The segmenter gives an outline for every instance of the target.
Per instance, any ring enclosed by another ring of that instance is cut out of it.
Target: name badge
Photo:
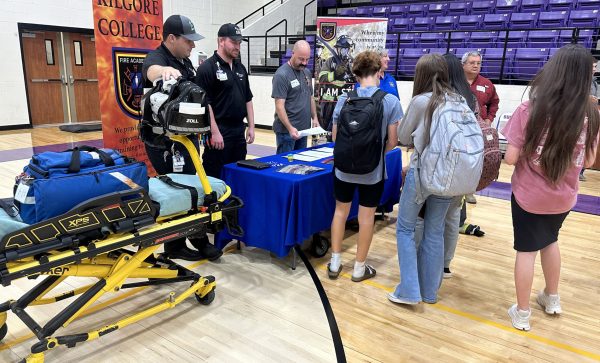
[[[478,85],[476,86],[476,90],[482,92],[486,92],[486,88],[484,86]]]
[[[176,151],[172,158],[173,158],[173,172],[177,173],[181,173],[185,164],[185,162],[183,158],[178,151]]]
[[[226,81],[228,78],[226,73],[220,69],[216,72],[217,79],[220,81]]]
[[[299,86],[300,83],[299,82],[297,79],[295,79],[291,81],[290,84],[292,88],[294,88],[298,86]]]

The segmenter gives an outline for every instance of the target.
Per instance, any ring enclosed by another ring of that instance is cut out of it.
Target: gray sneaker
[[[542,307],[547,314],[562,314],[562,309],[560,303],[560,299],[559,295],[546,295],[545,290],[541,290],[538,294],[536,299],[538,304]]]
[[[466,199],[465,199],[467,203],[472,204],[476,204],[477,202],[477,201],[474,195],[472,194],[468,194],[470,195],[466,195]]]
[[[517,304],[513,304],[508,310],[508,314],[511,319],[513,327],[519,330],[527,331],[531,330],[529,321],[531,316],[531,310],[528,311],[526,316],[523,316],[518,310]]]

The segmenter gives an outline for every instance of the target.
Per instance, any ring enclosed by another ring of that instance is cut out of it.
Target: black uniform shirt
[[[197,84],[207,92],[208,101],[212,108],[217,123],[232,126],[239,126],[247,115],[246,103],[252,100],[253,95],[250,89],[247,71],[243,64],[235,58],[232,65],[233,69],[215,51],[213,56],[209,58],[198,67],[197,74],[195,79]],[[225,74],[227,78],[226,80],[220,80],[217,76],[217,72]]]
[[[150,88],[152,87],[151,82],[147,78],[147,73],[149,68],[154,65],[165,66],[172,67],[180,71],[184,80],[193,80],[196,74],[193,66],[190,60],[186,58],[180,60],[173,56],[163,42],[159,47],[148,53],[143,63],[142,71],[145,82],[145,87]]]

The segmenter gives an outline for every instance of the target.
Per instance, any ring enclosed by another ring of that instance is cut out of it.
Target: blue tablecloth
[[[277,172],[280,167],[273,167],[261,170],[255,170],[238,166],[234,163],[226,165],[223,170],[222,178],[230,187],[233,194],[241,198],[245,205],[239,212],[239,222],[245,233],[244,237],[238,238],[247,245],[266,249],[280,257],[286,256],[294,245],[301,243],[315,233],[329,229],[335,209],[335,201],[333,193],[333,164],[327,164],[322,161],[306,162],[297,160],[290,162],[282,155],[275,155],[256,159],[265,162],[272,162],[286,165],[293,164],[307,164],[325,169],[311,175],[296,175]],[[398,204],[401,181],[402,160],[400,149],[394,149],[386,155],[386,162],[388,178],[385,183],[381,204],[387,211],[391,211],[394,204]],[[215,245],[222,249],[232,237],[222,232],[216,239]],[[349,218],[356,218],[358,209],[355,197]],[[315,147],[333,147],[332,143]]]

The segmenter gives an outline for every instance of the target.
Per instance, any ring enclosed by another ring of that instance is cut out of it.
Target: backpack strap
[[[196,188],[192,186],[187,185],[175,182],[169,177],[165,175],[156,176],[158,179],[171,186],[178,189],[186,189],[190,192],[191,198],[191,208],[194,212],[198,212],[198,192]]]
[[[384,111],[383,100],[388,93],[380,89],[377,89],[375,93],[371,96],[377,106],[381,108],[381,119],[380,123],[384,123]],[[382,153],[381,157],[382,163],[382,172],[381,179],[384,180],[385,178],[385,161],[386,163],[385,154],[385,150],[388,138],[387,130],[386,135],[382,141]],[[384,127],[381,124],[380,127]]]

